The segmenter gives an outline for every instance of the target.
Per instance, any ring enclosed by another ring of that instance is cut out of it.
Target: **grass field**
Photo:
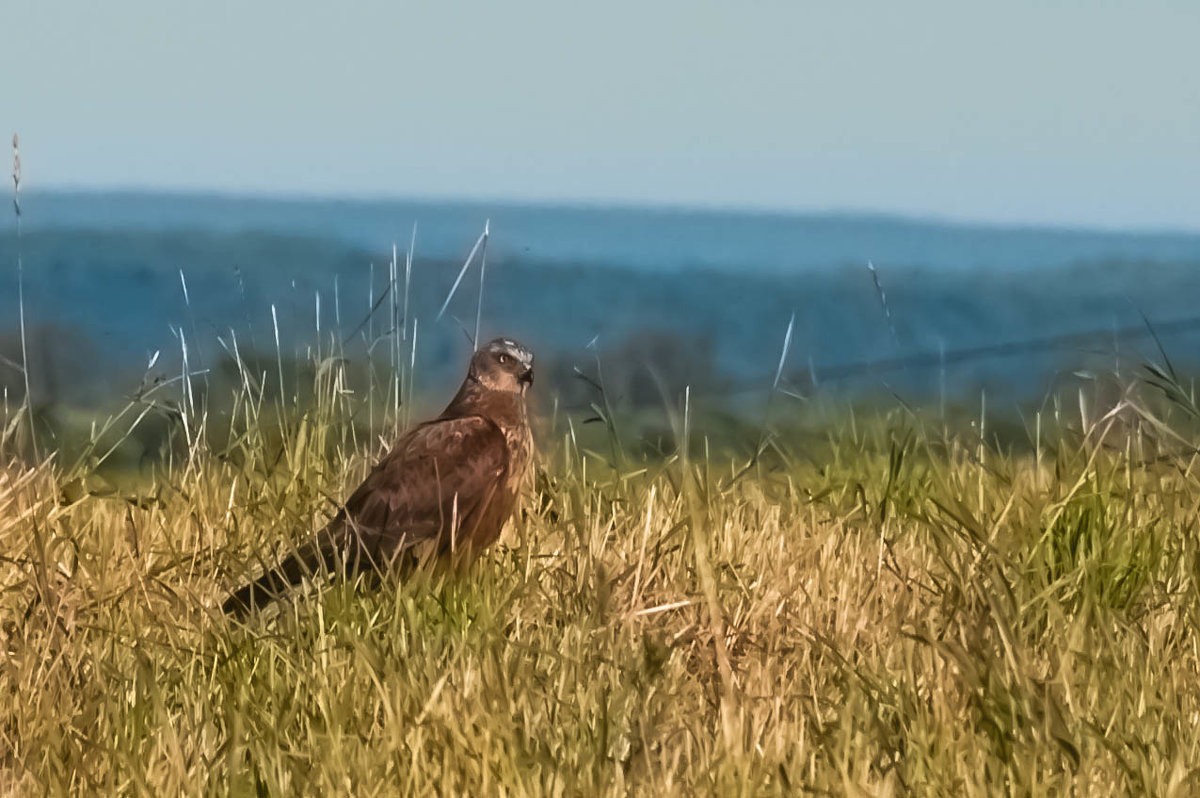
[[[1194,794],[1200,787],[1200,546],[1193,400],[1161,371],[1101,408],[1089,396],[1031,419],[1028,446],[1000,446],[976,423],[948,427],[901,408],[864,417],[838,412],[801,433],[786,423],[814,409],[779,403],[772,412],[778,429],[756,458],[706,451],[702,419],[672,414],[680,452],[632,456],[616,422],[579,427],[562,416],[544,424],[537,486],[505,540],[464,574],[417,573],[402,584],[311,590],[243,624],[215,611],[226,590],[326,518],[334,501],[362,476],[381,445],[355,439],[336,373],[318,370],[313,404],[304,412],[266,406],[261,391],[236,398],[223,431],[183,409],[173,462],[152,480],[116,489],[96,476],[108,432],[74,462],[9,459],[0,476],[0,598],[4,651],[0,663],[0,784],[15,793],[276,794],[949,794]],[[131,409],[110,426],[117,430],[137,416]]]

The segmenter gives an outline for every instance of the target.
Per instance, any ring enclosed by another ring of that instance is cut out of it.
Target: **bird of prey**
[[[533,444],[526,406],[526,392],[533,379],[533,353],[513,340],[501,338],[489,342],[473,354],[464,383],[441,415],[406,432],[380,461],[327,526],[263,576],[233,593],[222,607],[227,614],[242,615],[278,597],[306,577],[325,570],[344,577],[371,571],[380,572],[412,558],[413,550],[427,543],[434,553],[468,561],[497,539],[515,506],[519,490],[533,462]]]

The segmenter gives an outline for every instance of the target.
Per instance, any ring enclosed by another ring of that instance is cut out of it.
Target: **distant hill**
[[[24,258],[28,320],[34,329],[42,390],[75,397],[120,389],[156,350],[163,350],[162,367],[175,361],[181,330],[196,357],[218,357],[217,336],[236,330],[242,345],[273,349],[272,304],[286,349],[299,355],[314,341],[318,292],[322,332],[355,330],[386,285],[393,237],[404,253],[414,218],[419,222],[410,300],[419,335],[418,358],[430,387],[456,370],[468,345],[463,331],[474,327],[479,272],[473,268],[440,324],[433,319],[485,219],[492,219],[482,331],[525,337],[569,383],[573,365],[590,366],[589,342],[629,363],[650,352],[658,368],[686,380],[688,371],[717,390],[760,389],[775,367],[788,319],[797,314],[789,370],[801,375],[845,364],[1139,324],[1141,312],[1158,322],[1200,315],[1200,236],[970,227],[879,217],[754,215],[654,210],[237,199],[187,196],[53,194],[29,196],[25,204]],[[952,391],[980,387],[1016,395],[1034,392],[1055,369],[1081,359],[1076,351],[958,363],[946,373]],[[16,241],[10,233],[0,243],[0,353],[12,358],[16,317]],[[860,376],[852,385],[888,386],[919,394],[940,390],[940,376],[927,372]],[[877,265],[895,327],[893,339],[865,263]],[[387,330],[387,303],[368,329],[378,334]],[[1178,355],[1186,361],[1193,339],[1183,340]],[[625,379],[631,393],[646,393]],[[1112,348],[1101,337],[1093,348]]]

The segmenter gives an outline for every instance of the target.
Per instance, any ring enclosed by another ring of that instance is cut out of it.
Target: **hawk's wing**
[[[222,608],[227,613],[244,613],[274,597],[322,567],[333,567],[338,560],[357,569],[369,565],[380,566],[401,550],[443,534],[471,535],[472,525],[505,488],[510,462],[505,439],[497,425],[477,415],[431,421],[406,434],[350,497],[343,509],[322,531],[299,546],[277,566],[231,595]]]
[[[399,545],[406,547],[448,531],[455,521],[463,534],[471,532],[463,522],[476,516],[500,491],[508,474],[509,457],[505,437],[494,423],[478,415],[437,420],[421,425],[403,437],[346,502],[343,520],[370,557],[390,557]]]

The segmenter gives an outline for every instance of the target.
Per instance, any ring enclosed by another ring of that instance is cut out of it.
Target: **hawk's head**
[[[487,389],[491,390],[524,393],[533,380],[533,354],[526,347],[515,341],[505,338],[497,338],[482,346],[473,356],[469,372],[470,376]]]

